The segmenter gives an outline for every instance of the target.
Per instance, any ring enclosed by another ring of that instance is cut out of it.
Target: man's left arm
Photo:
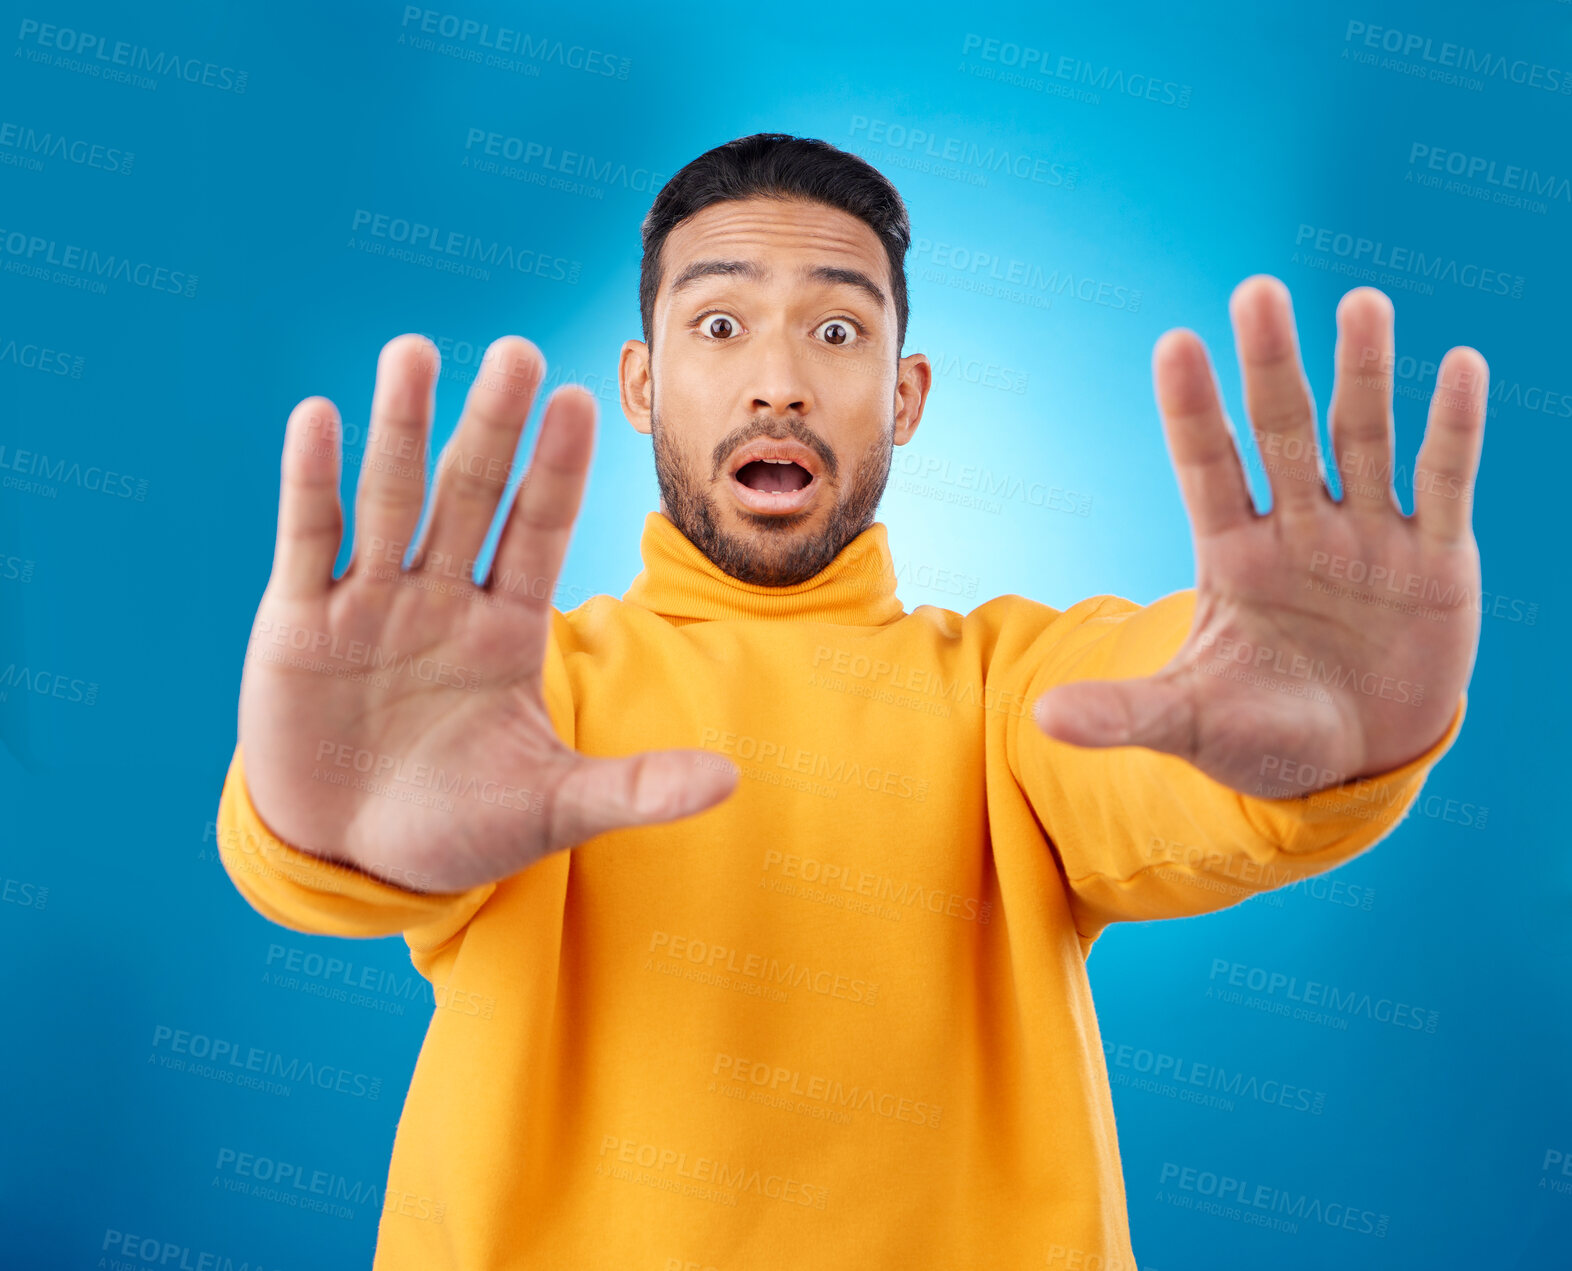
[[[1047,835],[1066,885],[1075,927],[1088,942],[1112,922],[1162,919],[1208,913],[1338,867],[1376,844],[1402,821],[1432,768],[1459,735],[1466,704],[1460,695],[1445,731],[1427,751],[1391,771],[1355,778],[1311,766],[1296,756],[1263,750],[1256,757],[1256,777],[1244,791],[1219,782],[1182,758],[1140,746],[1078,747],[1047,738],[1029,713],[1009,721],[1005,750],[1008,766]],[[1144,607],[1116,597],[1095,597],[1063,613],[1010,658],[1016,689],[1009,700],[1031,702],[1067,683],[1132,679],[1151,675],[1172,659],[1192,626],[1197,593],[1184,590]],[[1286,687],[1314,694],[1318,687],[1308,681]],[[1272,795],[1286,781],[1299,794]]]
[[[1343,497],[1330,495],[1286,287],[1260,276],[1240,284],[1231,303],[1246,404],[1273,495],[1270,513],[1256,513],[1203,344],[1187,330],[1166,333],[1154,353],[1154,376],[1165,433],[1193,530],[1197,587],[1143,609],[1109,600],[1045,642],[1030,683],[1042,736],[1016,736],[1011,764],[1056,846],[1089,927],[1120,917],[1152,916],[1130,891],[1140,876],[1207,874],[1206,853],[1214,850],[1213,868],[1276,867],[1282,877],[1236,881],[1256,891],[1335,865],[1378,839],[1403,815],[1429,768],[1457,735],[1479,638],[1480,560],[1471,527],[1472,495],[1482,444],[1488,371],[1476,350],[1455,347],[1442,360],[1414,476],[1414,514],[1404,515],[1393,491],[1393,312],[1389,299],[1369,287],[1350,292],[1339,305],[1336,376],[1328,424]],[[1171,912],[1200,912],[1219,904],[1174,907],[1181,892],[1158,904]]]

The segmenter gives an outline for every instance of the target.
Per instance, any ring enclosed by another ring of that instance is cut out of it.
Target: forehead
[[[714,203],[674,227],[664,244],[661,292],[668,295],[670,282],[686,264],[701,257],[752,259],[790,269],[798,263],[856,268],[883,284],[889,285],[889,264],[882,242],[866,222],[839,209],[799,199],[752,198]]]

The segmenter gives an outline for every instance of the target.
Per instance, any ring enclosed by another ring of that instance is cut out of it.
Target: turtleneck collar
[[[904,609],[895,594],[896,578],[884,524],[877,521],[846,545],[830,564],[812,578],[793,586],[774,587],[742,582],[721,571],[662,512],[648,512],[639,546],[644,567],[621,599],[668,618],[679,620],[765,619],[826,622],[854,626],[883,626],[904,615]]]

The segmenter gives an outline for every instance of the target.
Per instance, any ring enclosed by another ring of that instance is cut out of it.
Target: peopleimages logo
[[[407,975],[299,948],[272,943],[268,945],[262,982],[277,987],[292,989],[330,1000],[342,1001],[395,1015],[403,1015],[405,1003],[491,1020],[496,1007],[495,997],[453,987],[452,982],[430,982],[414,971]]]
[[[34,128],[7,121],[0,123],[0,162],[13,162],[20,159],[22,166],[43,170],[42,158],[59,159],[78,165],[126,175],[131,173],[135,158],[134,153],[50,131],[40,133]]]
[[[98,1266],[108,1266],[117,1271],[131,1268],[133,1264],[123,1259],[135,1259],[138,1264],[180,1271],[266,1271],[264,1264],[246,1259],[237,1260],[226,1254],[212,1252],[166,1239],[126,1232],[109,1227],[105,1232],[101,1249],[113,1255],[113,1260],[100,1259]],[[273,1264],[273,1271],[278,1271],[277,1264]]]
[[[1564,1150],[1552,1148],[1546,1150],[1542,1166],[1542,1176],[1539,1182],[1539,1188],[1550,1190],[1565,1194],[1572,1194],[1572,1149]]]
[[[1395,376],[1396,381],[1393,391],[1399,396],[1428,403],[1432,399],[1438,367],[1436,362],[1407,355],[1399,356],[1368,349],[1360,355],[1361,372],[1372,365],[1379,369],[1379,375],[1362,375],[1357,386],[1385,388],[1380,382],[1380,376]],[[1504,407],[1513,407],[1530,412],[1547,414],[1555,418],[1572,419],[1572,393],[1564,385],[1559,389],[1548,389],[1538,385],[1527,385],[1500,375],[1492,375],[1489,379],[1487,412],[1495,415]],[[1387,478],[1392,475],[1388,465],[1379,465],[1387,468]],[[1345,457],[1343,468],[1349,467]]]
[[[532,248],[526,248],[404,218],[357,208],[353,213],[350,246],[357,246],[354,235],[356,231],[369,235],[374,254],[398,255],[382,247],[382,241],[406,250],[413,263],[440,263],[445,272],[461,273],[490,280],[490,267],[574,284],[579,280],[582,263]]]
[[[0,365],[9,364],[42,373],[79,379],[83,378],[85,362],[83,356],[68,353],[30,342],[19,343],[15,338],[0,337]]]
[[[1268,1215],[1309,1222],[1385,1239],[1389,1225],[1389,1215],[1342,1202],[1325,1202],[1318,1197],[1211,1171],[1165,1162],[1160,1170],[1160,1186],[1174,1186],[1181,1194],[1181,1207],[1210,1211],[1209,1207],[1194,1203],[1192,1197],[1211,1198],[1220,1206],[1232,1207],[1232,1212],[1218,1212],[1218,1216],[1232,1217],[1253,1225],[1275,1225],[1258,1221]],[[1288,1230],[1297,1230],[1297,1223],[1290,1223]]]
[[[1158,1050],[1104,1041],[1103,1046],[1108,1067],[1146,1075],[1151,1082],[1142,1084],[1115,1071],[1110,1074],[1114,1084],[1172,1094],[1186,1102],[1233,1109],[1232,1099],[1249,1100],[1320,1116],[1324,1112],[1326,1093],[1277,1078],[1258,1079],[1255,1075],[1213,1063],[1206,1063]],[[1215,1094],[1201,1092],[1217,1092],[1229,1098],[1218,1099]]]
[[[1057,81],[1165,105],[1187,108],[1191,99],[1191,87],[1150,73],[1131,72],[1119,67],[1097,64],[1069,55],[1053,56],[1052,51],[968,32],[963,39],[962,55],[975,55],[984,62],[1011,69],[1005,72],[995,71],[993,65],[980,67],[982,77],[1033,88],[1033,80]],[[1084,96],[1093,105],[1101,101],[1094,92]],[[970,71],[969,65],[963,61],[960,70]]]
[[[189,298],[196,295],[198,275],[91,249],[20,231],[0,228],[0,253],[9,258],[4,265],[5,271],[31,277],[47,277],[51,266],[57,271],[52,281],[69,283],[99,294],[105,293],[104,279],[127,281],[139,287]]]
[[[488,23],[414,5],[406,5],[403,10],[399,43],[412,42],[415,35],[434,36],[457,41],[460,46],[475,45],[462,60],[512,68],[533,63],[550,64],[602,78],[627,80],[632,60],[605,51],[542,36],[537,39],[528,32],[503,26],[493,27]],[[515,63],[514,58],[529,59],[528,63]]]
[[[350,1218],[355,1215],[348,1204],[369,1204],[380,1208],[381,1190],[376,1184],[358,1180],[353,1182],[336,1172],[309,1168],[297,1163],[222,1146],[217,1153],[213,1186],[302,1209]]]
[[[784,964],[775,956],[741,950],[735,947],[694,937],[652,930],[645,961],[645,970],[687,963],[711,973],[726,972],[744,977],[780,990],[805,989],[817,995],[869,1006],[877,1004],[879,984],[829,967],[793,961]]]
[[[323,1089],[371,1100],[379,1098],[382,1078],[334,1066],[287,1056],[254,1046],[245,1047],[234,1041],[159,1024],[154,1027],[153,1048],[148,1060],[165,1068],[231,1084],[252,1086],[270,1093],[289,1095],[291,1087],[278,1085],[266,1078],[277,1078],[283,1082],[302,1082]]]
[[[939,1128],[943,1108],[936,1103],[902,1095],[870,1085],[850,1083],[779,1064],[718,1052],[711,1071],[710,1089],[726,1092],[724,1082],[737,1083],[731,1092],[741,1098],[742,1087],[751,1086],[770,1095],[793,1096],[811,1101],[843,1114],[870,1112],[887,1120],[934,1128]],[[849,1116],[839,1124],[849,1123]]]
[[[1302,1007],[1323,1007],[1328,1011],[1341,1013],[1338,1018],[1359,1016],[1407,1030],[1435,1034],[1439,1018],[1438,1012],[1353,989],[1344,990],[1335,985],[1309,980],[1302,981],[1296,976],[1214,957],[1209,975],[1208,997],[1223,996],[1223,985],[1241,988],[1275,999],[1280,993],[1284,1002],[1300,1003]]]
[[[544,173],[555,173],[599,186],[614,185],[633,192],[654,194],[667,182],[666,174],[641,166],[630,167],[625,161],[598,158],[594,155],[554,145],[536,139],[503,134],[477,127],[469,127],[466,133],[464,166],[486,159],[503,159],[527,168],[537,166]]]
[[[228,1146],[219,1148],[212,1187],[273,1203],[350,1220],[357,1215],[350,1205],[365,1205],[382,1212],[442,1224],[446,1215],[447,1204],[431,1198],[361,1180],[351,1180],[333,1171],[309,1168],[299,1163],[246,1152]],[[181,1262],[177,1266],[187,1271],[248,1271],[248,1264],[235,1265],[227,1259],[220,1261]],[[263,1271],[260,1265],[249,1271]]]
[[[481,683],[480,671],[438,659],[362,641],[341,639],[340,634],[258,617],[253,627],[250,643],[261,658],[341,678],[362,678],[383,687],[392,682],[390,676],[408,676],[421,682],[478,691]]]
[[[49,893],[49,887],[5,877],[0,879],[0,901],[20,907],[41,910],[46,909]]]
[[[1540,174],[1537,170],[1416,141],[1412,143],[1408,160],[1410,171],[1406,180],[1413,180],[1416,166],[1459,179],[1460,188],[1466,192],[1477,181],[1496,188],[1496,193],[1516,192],[1544,199],[1558,199],[1572,203],[1572,181],[1565,176]],[[1509,203],[1516,207],[1521,199]]]
[[[109,496],[141,502],[145,501],[148,489],[147,481],[95,465],[84,467],[80,462],[25,449],[14,449],[0,444],[0,471],[19,474],[0,479],[3,488],[23,488],[55,498],[59,487],[43,483],[54,482]]]
[[[930,264],[938,268],[923,271],[929,281],[945,281],[945,271],[959,278],[1020,288],[1024,294],[1046,302],[1040,307],[1050,307],[1054,296],[1062,296],[1105,307],[1132,312],[1139,312],[1143,291],[1066,268],[1046,268],[1039,262],[1001,256],[998,252],[919,237],[912,241],[913,262]]]
[[[1485,293],[1522,299],[1525,285],[1524,277],[1441,255],[1432,255],[1411,246],[1393,245],[1371,238],[1302,223],[1297,228],[1293,262],[1324,269],[1326,262],[1317,262],[1308,252],[1328,253],[1340,263],[1331,271],[1370,281],[1377,280],[1376,270],[1390,271],[1379,276],[1381,282],[1427,293],[1425,283],[1446,282]],[[1301,261],[1300,248],[1308,253]]]
[[[1418,63],[1395,64],[1390,68],[1421,77],[1450,83],[1463,75],[1492,78],[1553,93],[1572,94],[1572,75],[1562,69],[1444,41],[1439,43],[1426,35],[1350,20],[1345,31],[1345,44],[1354,44],[1402,58],[1418,58]]]
[[[847,892],[934,914],[987,924],[993,911],[991,902],[911,881],[873,873],[856,866],[787,854],[772,848],[766,850],[762,870],[765,875],[778,866],[781,876]]]
[[[12,661],[0,674],[0,702],[8,701],[11,688],[90,706],[96,704],[99,687],[98,682],[88,682],[45,670],[35,670],[25,664],[20,667]]]
[[[891,147],[891,155],[915,158],[937,164],[953,165],[980,178],[980,184],[986,185],[988,176],[1001,174],[1044,185],[1074,190],[1079,173],[1075,165],[1023,150],[958,137],[936,135],[924,127],[861,115],[853,115],[848,133],[870,143]]]
[[[599,1154],[603,1158],[614,1152],[616,1164],[596,1165],[595,1175],[648,1184],[665,1191],[684,1190],[700,1199],[717,1199],[698,1184],[712,1183],[724,1193],[744,1193],[785,1203],[826,1209],[828,1189],[808,1182],[763,1171],[751,1165],[736,1164],[723,1158],[700,1156],[693,1152],[609,1133],[603,1135]],[[694,1180],[687,1187],[662,1177],[669,1167],[675,1177]],[[634,1175],[627,1167],[635,1165],[646,1171],[656,1171],[653,1176]],[[731,1199],[720,1203],[736,1203],[734,1194]]]
[[[891,477],[910,476],[921,482],[933,482],[966,491],[974,491],[983,499],[1022,502],[1034,507],[1085,517],[1091,515],[1093,496],[1040,481],[1028,481],[1017,471],[997,473],[985,466],[973,464],[953,465],[950,458],[905,449],[892,457]],[[910,489],[908,485],[893,485],[897,489]],[[920,485],[911,492],[922,492]]]
[[[1197,642],[1200,651],[1212,653],[1209,659],[1198,658],[1190,666],[1205,673],[1268,687],[1282,688],[1299,696],[1310,696],[1319,701],[1331,699],[1318,685],[1325,684],[1402,704],[1418,705],[1424,698],[1424,686],[1374,671],[1335,664],[1331,666],[1318,659],[1313,661],[1303,654],[1208,633]],[[1263,674],[1263,670],[1273,675],[1290,678],[1301,683],[1284,687]]]
[[[836,783],[837,787],[861,787],[869,791],[924,803],[930,784],[929,780],[901,774],[880,765],[792,746],[787,741],[766,739],[705,727],[698,747],[708,750],[718,745],[719,753],[762,764],[773,759],[776,767],[814,778]]]
[[[146,47],[117,40],[112,43],[103,36],[23,18],[16,36],[20,45],[33,44],[37,50],[52,50],[61,54],[73,54],[73,58],[55,58],[50,54],[39,54],[68,69],[79,70],[107,79],[127,76],[126,69],[160,75],[171,74],[180,79],[240,95],[245,93],[248,75],[245,71],[181,56],[166,49],[156,54]],[[156,80],[140,86],[157,88]]]
[[[451,812],[454,799],[472,799],[488,805],[540,816],[545,810],[545,793],[461,771],[450,772],[445,768],[327,738],[318,739],[313,779],[330,784],[388,794],[405,802]]]

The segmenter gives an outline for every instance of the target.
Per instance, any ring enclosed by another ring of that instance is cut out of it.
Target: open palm
[[[339,496],[341,426],[332,402],[316,396],[297,405],[286,430],[277,546],[273,570],[257,614],[242,681],[239,734],[248,792],[268,828],[291,845],[422,891],[455,891],[512,874],[540,857],[613,829],[674,819],[716,804],[736,787],[736,768],[701,751],[666,751],[613,759],[581,756],[556,738],[544,700],[542,672],[552,623],[551,598],[581,500],[593,446],[595,400],[579,386],[559,388],[548,401],[530,467],[505,522],[491,570],[482,586],[471,579],[546,365],[537,348],[521,337],[505,337],[490,347],[457,429],[439,460],[429,524],[406,569],[404,562],[422,510],[438,353],[422,336],[400,336],[385,347],[379,360],[368,440],[357,492],[354,550],[344,576],[332,578],[344,528]]]
[[[1193,629],[1173,659],[1154,676],[1126,681],[1085,681],[1055,688],[1038,703],[1038,721],[1056,739],[1089,746],[1138,745],[1179,756],[1224,784],[1247,793],[1279,797],[1388,771],[1424,753],[1445,732],[1472,671],[1479,637],[1480,563],[1471,527],[1472,494],[1484,432],[1487,366],[1476,350],[1455,347],[1443,358],[1414,475],[1414,515],[1404,516],[1395,497],[1392,409],[1393,313],[1389,299],[1371,288],[1355,289],[1339,305],[1335,382],[1329,424],[1344,497],[1330,497],[1317,440],[1315,411],[1303,372],[1288,293],[1278,280],[1257,276],[1240,285],[1231,306],[1248,412],[1269,478],[1274,507],[1265,515],[1255,512],[1204,347],[1191,331],[1169,331],[1154,352],[1154,379],[1166,436],[1192,527],[1197,568]],[[1318,775],[1310,786],[1297,775],[1308,767]]]

